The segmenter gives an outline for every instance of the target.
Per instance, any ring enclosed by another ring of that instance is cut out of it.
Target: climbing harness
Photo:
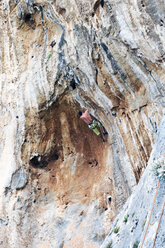
[[[3,25],[3,24],[7,22],[9,18],[12,14],[17,8],[20,4],[20,3],[24,1],[25,0],[20,0],[18,4],[16,6],[9,14],[6,19],[2,22],[2,27]]]
[[[93,120],[89,123],[88,127],[92,130],[93,130],[93,131],[96,135],[100,135],[100,132],[97,127],[102,127],[102,125],[99,121]]]
[[[151,211],[148,222],[144,236],[141,247],[139,248],[142,248],[144,244],[146,236],[150,222],[152,214],[154,207],[155,202],[157,195],[160,182],[160,176],[159,178],[155,194],[153,203]],[[157,234],[157,232],[156,233],[156,234],[152,248],[154,247],[155,242]],[[163,167],[164,162],[163,160],[161,168]],[[159,226],[160,222],[158,225],[157,231],[158,231]],[[163,209],[164,211],[164,208]]]

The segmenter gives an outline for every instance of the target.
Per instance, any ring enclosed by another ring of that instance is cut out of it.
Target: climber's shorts
[[[99,121],[93,120],[89,123],[88,127],[93,130],[93,131],[96,135],[100,135],[100,132],[97,127],[102,127],[102,125]]]

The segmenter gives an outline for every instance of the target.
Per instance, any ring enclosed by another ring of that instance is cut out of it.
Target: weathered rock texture
[[[0,145],[0,247],[13,248],[61,248],[80,247],[85,248],[100,247],[111,228],[111,223],[118,214],[133,191],[147,165],[154,144],[158,126],[163,115],[165,103],[164,78],[164,62],[165,58],[164,5],[162,0],[127,1],[89,0],[65,0],[58,1],[24,0],[3,26],[2,21],[17,4],[17,0],[1,0],[0,5],[1,26],[0,36]],[[79,119],[78,112],[82,106],[88,107],[93,117],[101,121],[108,133],[108,139],[106,143],[102,142],[101,137],[97,136]],[[143,192],[142,181],[136,189],[137,195],[131,206],[136,207],[138,195],[142,194],[145,207],[139,210],[145,219],[148,203]],[[126,245],[124,234],[117,239],[113,237],[117,247],[131,247],[133,240],[129,237]],[[149,187],[155,187],[146,170],[144,178]],[[136,236],[141,242],[142,232],[138,231]],[[157,247],[163,247],[163,241],[159,241]],[[107,201],[111,194],[112,202]],[[151,246],[149,241],[144,247]]]
[[[165,202],[165,181],[161,179],[160,182],[156,199],[155,195],[157,188],[158,182],[158,178],[153,177],[152,168],[153,162],[160,159],[164,159],[165,155],[165,118],[164,116],[159,128],[156,143],[150,157],[149,164],[142,177],[138,185],[133,193],[126,203],[123,209],[114,222],[111,229],[110,233],[101,247],[102,248],[107,248],[111,243],[111,247],[116,248],[127,248],[131,247],[135,248],[137,247],[141,247],[150,217],[152,206],[153,208],[150,223],[144,243],[143,247],[153,247],[153,243],[161,214],[162,209]],[[165,217],[163,213],[161,220],[155,244],[155,248],[165,247],[165,233],[164,229],[165,225]],[[120,228],[119,229],[118,233],[114,233],[116,228]],[[153,206],[154,198],[155,199],[154,208]],[[137,246],[134,245],[137,244]]]

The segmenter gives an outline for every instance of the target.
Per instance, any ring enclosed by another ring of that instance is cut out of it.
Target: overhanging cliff
[[[38,1],[25,0],[21,3],[9,18],[6,23],[1,25],[0,36],[0,72],[1,76],[0,87],[1,103],[0,128],[0,190],[1,194],[0,213],[0,246],[5,247],[43,247],[47,248],[62,247],[66,248],[73,247],[85,248],[100,247],[111,227],[112,222],[119,213],[141,177],[147,165],[155,140],[159,124],[162,118],[165,104],[164,79],[164,40],[165,36],[164,27],[164,5],[162,1],[98,1],[94,0],[86,1],[79,0],[73,1]],[[82,106],[88,107],[91,115],[103,124],[108,133],[107,143],[103,143],[79,118],[78,113]],[[19,1],[9,1],[3,0],[0,4],[0,17],[5,18],[14,8]],[[128,246],[124,243],[123,248],[130,247],[132,241],[128,241]],[[108,202],[108,196],[112,196],[112,203]]]

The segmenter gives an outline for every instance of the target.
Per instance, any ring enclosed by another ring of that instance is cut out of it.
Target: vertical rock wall
[[[114,218],[119,212],[137,184],[148,162],[157,132],[157,128],[163,115],[164,99],[164,12],[164,5],[162,1],[95,1],[57,1],[34,1],[28,0],[22,2],[4,25],[2,21],[16,5],[17,1],[9,1],[3,0],[0,4],[1,27],[0,34],[0,144],[0,243],[1,247],[87,247],[99,247],[110,229],[111,223]],[[107,143],[103,143],[78,117],[78,112],[82,106],[88,107],[92,116],[102,122],[108,133]],[[112,202],[107,201],[111,194]]]
[[[165,246],[164,230],[165,220],[164,215],[165,193],[165,182],[161,176],[159,180],[158,177],[154,176],[153,169],[153,164],[160,163],[161,168],[163,159],[164,161],[165,152],[164,142],[165,136],[165,117],[163,117],[157,133],[155,144],[150,157],[147,168],[141,178],[139,183],[119,214],[114,221],[108,236],[106,238],[101,247],[102,248],[112,247],[114,248],[145,247],[149,247],[160,248]]]

